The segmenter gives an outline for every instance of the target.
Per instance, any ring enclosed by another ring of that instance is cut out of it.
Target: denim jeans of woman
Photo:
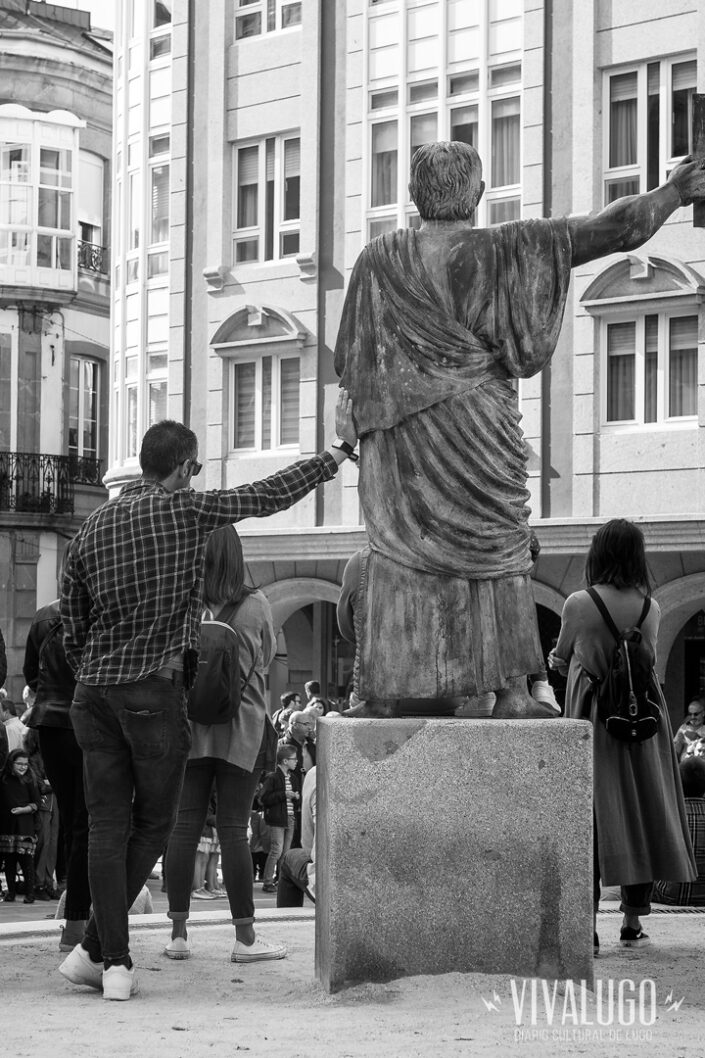
[[[228,896],[232,920],[236,926],[254,923],[253,872],[247,833],[251,807],[265,756],[261,751],[252,773],[218,758],[188,760],[176,824],[169,840],[166,863],[166,872],[169,907],[168,915],[173,921],[188,919],[197,846],[205,822],[214,779],[216,788],[216,829],[221,850],[221,861],[224,885]]]

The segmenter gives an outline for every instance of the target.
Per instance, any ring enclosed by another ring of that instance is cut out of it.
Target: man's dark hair
[[[684,797],[689,798],[697,798],[702,797],[705,793],[705,760],[701,757],[697,757],[693,756],[685,759],[680,763],[679,768]]]
[[[320,685],[319,681],[313,680],[305,683],[305,689],[306,693],[310,696],[316,696],[320,695]]]
[[[458,141],[428,143],[418,148],[413,156],[410,168],[409,192],[422,220],[462,220],[471,219],[482,190],[482,164],[478,153],[472,146]]]
[[[161,481],[166,478],[182,463],[190,458],[194,458],[198,450],[198,441],[195,433],[183,424],[173,420],[163,420],[150,427],[145,434],[142,443],[139,459],[144,476]]]
[[[280,744],[277,749],[276,758],[278,764],[287,759],[298,759],[297,754],[296,747],[289,744]]]
[[[611,519],[597,531],[593,538],[586,562],[585,571],[585,578],[589,586],[597,584],[612,584],[616,589],[633,588],[640,588],[650,592],[650,582],[647,566],[643,533],[637,526],[625,519]]]
[[[298,692],[290,691],[291,692],[286,692],[280,696],[280,700],[282,708],[287,709],[294,702],[297,697],[299,697]]]

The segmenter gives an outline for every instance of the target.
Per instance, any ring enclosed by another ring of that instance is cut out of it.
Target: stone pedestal
[[[403,719],[395,720],[323,719],[318,725],[317,798],[316,975],[330,993],[358,982],[384,981],[407,975],[460,971],[564,979],[593,979],[592,860],[592,734],[588,721],[516,720]]]

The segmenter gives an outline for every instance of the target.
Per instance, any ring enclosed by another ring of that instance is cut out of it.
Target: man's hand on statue
[[[687,206],[697,200],[705,199],[705,159],[694,159],[690,156],[686,156],[670,173],[667,183],[673,184],[678,192],[682,205]]]
[[[349,444],[354,448],[357,443],[357,432],[353,418],[353,403],[347,390],[341,388],[336,407],[336,426],[337,436]]]

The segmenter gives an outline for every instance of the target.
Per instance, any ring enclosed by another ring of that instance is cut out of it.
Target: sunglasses
[[[202,469],[203,464],[195,460],[191,460],[191,476],[197,476]]]

